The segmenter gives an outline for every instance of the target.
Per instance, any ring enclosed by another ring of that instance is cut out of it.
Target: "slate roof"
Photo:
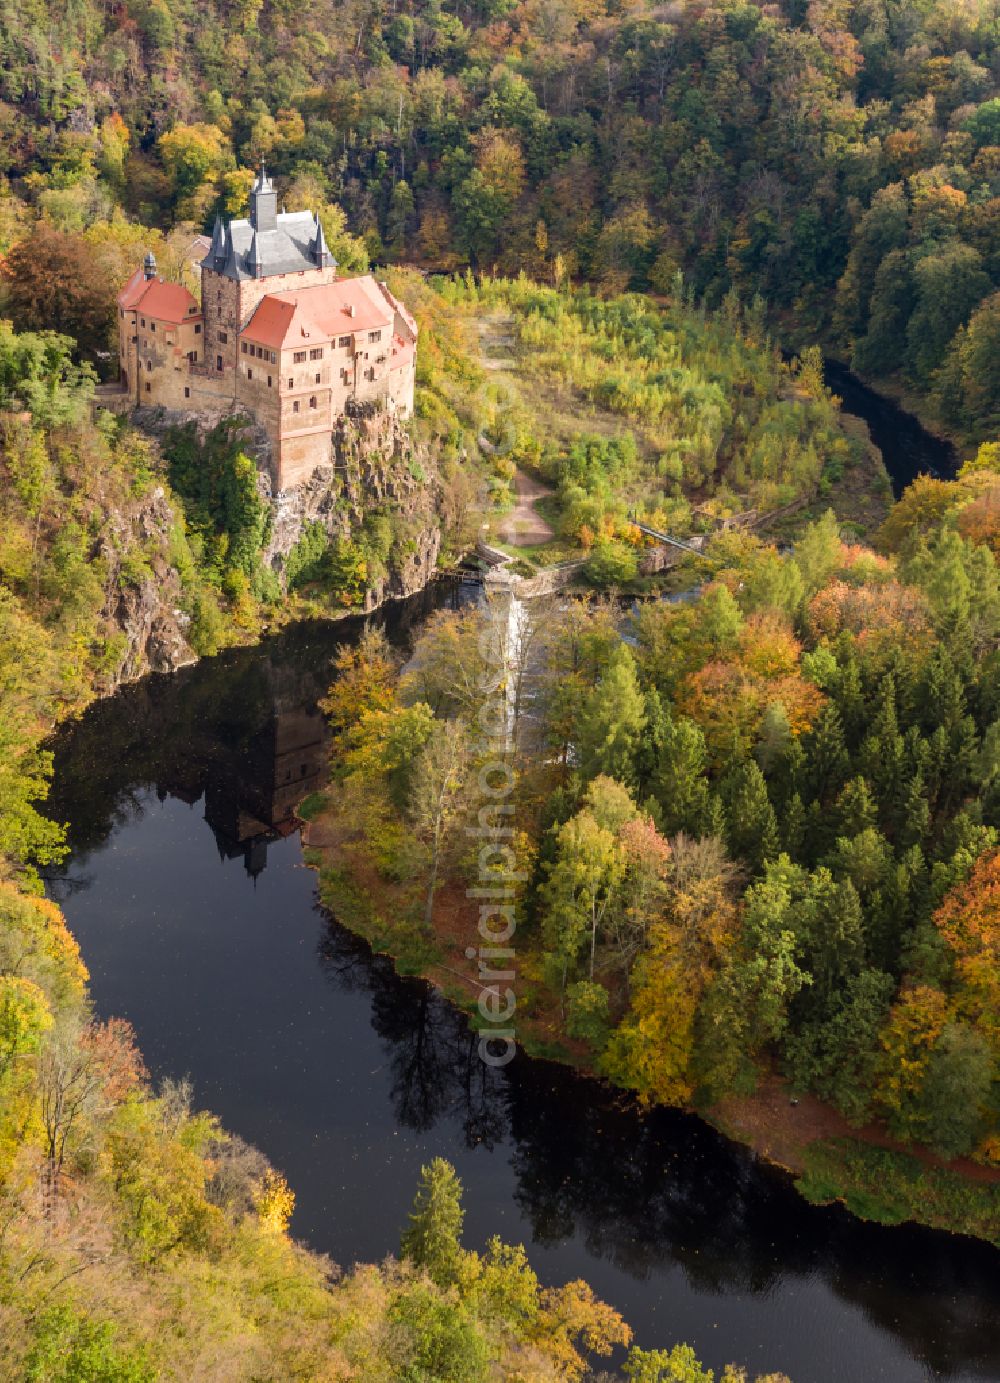
[[[230,221],[224,229],[226,257],[222,265],[218,264],[211,249],[201,265],[236,280],[273,276],[317,268],[317,258],[313,247],[317,225],[312,212],[278,213],[276,230],[255,230],[249,218]],[[255,273],[250,258],[255,239],[261,269]],[[326,262],[331,268],[336,266],[331,255]]]

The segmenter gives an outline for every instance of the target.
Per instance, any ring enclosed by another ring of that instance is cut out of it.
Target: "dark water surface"
[[[52,883],[89,966],[97,1011],[131,1019],[154,1077],[191,1075],[198,1104],[269,1154],[297,1191],[294,1232],[342,1263],[378,1259],[396,1246],[422,1163],[438,1153],[454,1162],[467,1189],[466,1243],[478,1247],[491,1232],[528,1245],[532,1262],[546,1282],[583,1276],[627,1317],[645,1346],[686,1340],[716,1369],[729,1360],[788,1373],[796,1383],[862,1383],[866,1380],[1000,1380],[1000,1253],[981,1244],[911,1227],[885,1230],[801,1201],[786,1178],[690,1117],[662,1109],[644,1117],[601,1086],[553,1065],[520,1057],[501,1072],[482,1066],[464,1020],[421,982],[406,980],[317,908],[314,875],[303,867],[291,809],[321,779],[324,727],[316,708],[336,645],[356,637],[360,623],[300,625],[252,650],[229,654],[167,678],[150,678],[95,708],[57,740],[53,815],[70,823],[71,862]],[[952,463],[913,419],[854,380],[827,379],[868,422],[897,483]],[[405,645],[430,609],[456,594],[440,585],[381,616],[392,638]]]
[[[492,1231],[527,1243],[537,1271],[549,1282],[583,1276],[631,1321],[643,1345],[686,1339],[716,1368],[729,1359],[788,1372],[797,1383],[838,1380],[1000,1379],[999,1254],[983,1245],[912,1228],[887,1230],[861,1224],[840,1210],[809,1208],[782,1177],[692,1118],[667,1110],[642,1117],[603,1088],[550,1064],[521,1058],[499,1073],[481,1065],[464,1021],[422,983],[405,980],[316,908],[314,875],[304,868],[289,812],[321,771],[324,726],[315,709],[335,646],[358,632],[354,625],[301,625],[255,649],[220,657],[168,678],[151,678],[93,709],[58,741],[52,808],[70,827],[72,858],[64,877],[52,882],[91,970],[96,1008],[131,1019],[154,1076],[191,1074],[199,1103],[266,1152],[287,1175],[297,1194],[294,1232],[342,1262],[378,1259],[397,1244],[421,1163],[438,1153],[454,1161],[467,1189],[467,1243],[479,1246]],[[441,587],[385,615],[393,637],[402,640],[445,591]]]
[[[894,494],[898,498],[904,488],[920,474],[927,473],[940,478],[953,478],[957,464],[956,450],[950,442],[927,432],[916,417],[885,396],[868,387],[843,364],[828,358],[824,361],[825,384],[841,399],[844,411],[862,418],[867,422],[872,440],[880,448],[892,481]]]

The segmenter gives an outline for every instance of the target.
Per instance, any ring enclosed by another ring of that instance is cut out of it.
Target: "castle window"
[[[145,318],[141,318],[141,325],[144,329],[146,325],[146,321]]]
[[[195,334],[200,334],[202,330],[202,326],[200,323],[196,323],[194,328]]]
[[[246,354],[248,349],[246,341],[241,342],[241,353]]]
[[[247,368],[247,379],[252,381],[253,377],[253,373],[252,368]]]
[[[223,358],[221,355],[217,355],[216,360],[216,368],[220,373],[223,369]]]
[[[307,351],[296,351],[293,355],[293,363],[302,363],[306,361],[307,357]]]
[[[289,378],[288,383],[288,388],[291,389],[294,387],[294,380]]]
[[[310,360],[319,360],[323,358],[324,351],[322,347],[317,348],[310,349],[309,356]]]
[[[184,395],[185,399],[190,398],[190,387],[184,387]]]
[[[368,332],[368,338],[369,342],[377,342],[381,340],[382,333],[380,329]]]
[[[152,370],[152,363],[150,360],[146,360],[146,367],[148,373]]]
[[[196,363],[198,359],[198,352],[195,350],[188,352],[188,360],[192,363]]]
[[[272,387],[272,376],[268,375],[267,378],[267,387],[270,388]]]
[[[147,382],[145,385],[145,391],[150,394],[151,391],[151,383]]]
[[[150,328],[151,332],[155,332],[156,330],[156,325],[155,321],[150,323]]]
[[[228,332],[220,330],[218,336],[219,334],[219,341],[224,344],[228,342]]]
[[[298,399],[293,402],[293,413],[299,413],[300,409],[300,405]]]
[[[321,381],[321,373],[317,372],[315,376],[315,383],[320,385]]]
[[[349,372],[347,368],[341,368],[340,375],[341,373],[341,382],[346,385],[349,381]]]
[[[268,357],[271,364],[277,363],[277,357],[275,351],[270,351]]]
[[[315,395],[310,397],[309,405],[310,409],[315,409],[317,406],[317,399]]]
[[[351,336],[349,335],[339,337],[338,342],[338,346],[344,348],[350,348],[351,344]]]

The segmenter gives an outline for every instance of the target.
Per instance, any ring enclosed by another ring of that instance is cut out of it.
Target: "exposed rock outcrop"
[[[310,526],[319,522],[331,538],[356,536],[373,510],[390,511],[402,536],[394,546],[389,571],[370,586],[365,597],[365,609],[372,609],[387,598],[406,597],[423,588],[434,574],[441,543],[436,470],[428,458],[418,456],[410,436],[395,412],[370,403],[349,405],[331,438],[330,466],[321,466],[305,484],[272,496],[266,478],[262,474],[262,490],[272,502],[272,531],[263,559],[281,576],[291,550]]]
[[[101,556],[106,570],[103,618],[114,631],[113,640],[117,655],[101,689],[105,693],[148,672],[169,672],[196,660],[187,638],[189,618],[182,608],[183,593],[179,574],[170,557],[170,534],[179,519],[163,488],[158,485],[126,512],[111,512],[101,539]]]
[[[364,593],[363,608],[370,611],[387,599],[407,597],[424,588],[435,574],[441,544],[440,485],[434,459],[419,453],[395,409],[376,403],[349,403],[331,438],[329,465],[320,466],[304,484],[274,494],[272,458],[266,433],[248,414],[236,413],[242,449],[257,462],[259,492],[271,509],[269,536],[262,557],[284,587],[288,558],[304,535],[318,524],[330,539],[358,539],[374,514],[390,518],[393,540],[385,571],[374,577]],[[108,564],[106,620],[120,630],[126,644],[114,685],[152,671],[169,671],[195,659],[185,635],[189,621],[183,609],[180,579],[166,555],[170,527],[177,519],[163,489],[141,511],[120,517],[119,524],[140,526],[139,545],[154,553],[147,570],[118,556],[134,547],[124,531],[108,533],[103,551]],[[220,419],[214,415],[157,408],[134,410],[131,421],[158,439],[170,428],[194,423],[202,439]]]

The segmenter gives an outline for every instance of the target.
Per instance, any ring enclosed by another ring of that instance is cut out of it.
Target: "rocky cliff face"
[[[194,661],[196,657],[187,640],[189,618],[182,608],[182,588],[180,576],[170,560],[170,530],[179,520],[163,488],[157,486],[126,512],[110,512],[101,545],[101,556],[106,568],[105,602],[101,617],[117,634],[122,653],[116,667],[110,670],[101,691],[106,693],[149,672],[169,672]]]
[[[418,454],[399,416],[374,404],[357,404],[341,419],[331,440],[330,464],[319,468],[306,484],[276,495],[271,492],[269,444],[265,433],[246,417],[240,446],[257,461],[259,490],[271,508],[270,538],[262,557],[283,583],[288,557],[305,532],[319,524],[331,539],[357,537],[374,512],[390,516],[395,536],[386,573],[371,583],[364,595],[363,608],[370,611],[387,599],[406,597],[424,588],[434,574],[441,545],[438,472],[431,458]],[[165,490],[158,487],[127,512],[113,514],[101,548],[107,571],[104,619],[122,648],[120,661],[101,690],[107,692],[148,672],[169,672],[196,659],[188,641],[189,616],[185,613],[181,579],[170,558],[170,530],[179,519]],[[173,426],[194,421],[203,434],[216,420],[155,408],[134,412],[133,421],[156,438]]]
[[[273,506],[272,534],[263,558],[281,576],[289,554],[307,528],[319,522],[331,538],[350,537],[359,531],[367,516],[375,509],[390,510],[407,533],[406,545],[395,552],[389,572],[366,591],[365,608],[370,610],[388,598],[405,597],[425,587],[435,570],[442,537],[437,511],[438,488],[435,469],[427,457],[418,456],[410,437],[397,416],[370,403],[350,406],[332,436],[330,465],[319,468],[307,483],[271,498],[265,475],[261,481]]]

